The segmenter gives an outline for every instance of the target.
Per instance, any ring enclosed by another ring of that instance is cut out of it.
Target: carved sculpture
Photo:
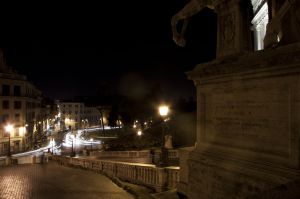
[[[171,26],[172,24],[173,39],[176,44],[182,47],[184,47],[186,43],[184,36],[190,17],[198,13],[206,7],[213,9],[216,8],[214,7],[222,1],[220,0],[190,0],[190,2],[189,3],[185,5],[185,7],[172,17]],[[177,30],[177,25],[180,20],[183,20],[183,24],[180,33]]]
[[[277,46],[279,42],[286,44],[300,41],[300,4],[298,0],[285,0],[284,2],[280,1],[275,1],[272,6],[270,9],[275,11],[271,14],[271,20],[267,26],[266,36],[264,40],[264,44],[265,48]],[[267,1],[271,3],[271,0]]]
[[[167,149],[173,149],[172,138],[172,136],[170,135],[165,135],[164,140],[165,140],[164,147]]]
[[[283,39],[282,43],[286,44],[300,41],[300,4],[299,0],[268,0],[269,11],[270,12],[270,21],[267,27],[267,31],[266,36],[264,40],[264,45],[266,48],[276,46],[282,38]],[[184,36],[188,23],[189,19],[193,16],[198,13],[206,7],[214,9],[221,3],[227,1],[221,0],[190,0],[190,2],[185,5],[178,13],[173,16],[171,22],[173,35],[173,39],[178,46],[184,47],[186,43]],[[183,24],[179,32],[178,30],[178,22],[183,20]],[[285,21],[290,21],[291,23],[289,25],[285,24]],[[289,26],[284,28],[283,26]]]

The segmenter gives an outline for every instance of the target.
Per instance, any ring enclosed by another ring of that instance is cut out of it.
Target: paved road
[[[60,166],[55,163],[50,163],[46,164],[24,165],[13,166],[13,167],[0,168],[0,199],[72,199],[99,199],[133,199],[133,196],[132,196],[116,185],[105,176],[89,171]]]

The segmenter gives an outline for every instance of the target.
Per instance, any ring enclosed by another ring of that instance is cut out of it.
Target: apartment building
[[[58,104],[58,108],[60,115],[60,117],[64,123],[64,128],[67,129],[71,128],[72,129],[79,129],[82,125],[82,120],[84,120],[84,109],[85,111],[84,103],[79,102],[61,101],[56,104]]]
[[[83,102],[65,101],[59,101],[57,102],[59,113],[60,113],[60,117],[63,122],[65,130],[70,128],[73,129],[85,128],[89,127],[102,125],[102,118],[103,120],[104,125],[107,125],[107,120],[109,111],[108,107],[104,107],[86,106]]]
[[[26,76],[19,74],[6,65],[3,60],[3,55],[0,50],[0,154],[2,155],[8,153],[9,145],[10,147],[11,153],[16,153],[28,149],[33,142],[33,132],[40,128],[41,120],[40,122],[41,93],[33,84],[28,81]],[[8,126],[12,127],[8,133]]]
[[[95,107],[91,107],[85,106],[85,112],[84,110],[85,115],[84,113],[85,122],[87,122],[89,127],[92,126],[99,126],[101,123],[101,114],[99,110]]]

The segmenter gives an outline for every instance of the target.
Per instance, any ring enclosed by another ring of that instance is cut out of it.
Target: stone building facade
[[[90,107],[86,106],[85,109],[85,118],[88,123],[89,126],[99,126],[101,123],[101,114],[99,110],[95,107]]]
[[[15,153],[26,150],[32,146],[34,136],[33,132],[37,131],[38,128],[41,128],[42,120],[40,113],[41,109],[41,92],[31,83],[27,80],[26,76],[14,72],[11,68],[7,66],[3,60],[2,52],[0,52],[1,56],[0,62],[0,154],[5,155],[8,151],[8,132],[5,131],[5,127],[8,125],[12,125],[13,129],[10,133],[11,137],[10,142],[11,153]]]
[[[75,102],[61,101],[62,102],[58,102],[58,107],[60,115],[66,129],[68,129],[70,126],[72,130],[73,129],[78,129],[82,126],[84,125],[83,122],[84,119],[85,121],[85,110],[84,103],[79,102]]]
[[[70,127],[71,125],[71,129],[76,129],[102,125],[102,120],[103,119],[104,126],[105,125],[107,125],[107,109],[102,107],[87,106],[82,102],[65,101],[61,101],[57,103],[58,105],[59,111],[61,115],[61,118],[64,123],[66,129]],[[102,118],[102,114],[103,114],[103,118]]]

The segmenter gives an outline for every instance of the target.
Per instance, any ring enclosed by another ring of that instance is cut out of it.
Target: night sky
[[[159,84],[167,96],[175,98],[195,96],[195,89],[192,81],[187,79],[185,72],[192,70],[196,64],[211,60],[215,57],[216,34],[216,16],[210,11],[206,10],[198,14],[191,20],[186,34],[187,44],[185,48],[177,47],[172,39],[171,24],[171,17],[188,2],[184,0],[154,0],[132,1],[116,0],[104,2],[91,3],[84,1],[77,3],[45,3],[37,5],[19,5],[6,10],[7,14],[2,19],[1,45],[4,50],[7,64],[25,75],[47,96],[55,99],[70,98],[81,95],[94,95],[98,89],[106,85],[114,92],[123,94],[136,87],[147,90],[154,85]]]

